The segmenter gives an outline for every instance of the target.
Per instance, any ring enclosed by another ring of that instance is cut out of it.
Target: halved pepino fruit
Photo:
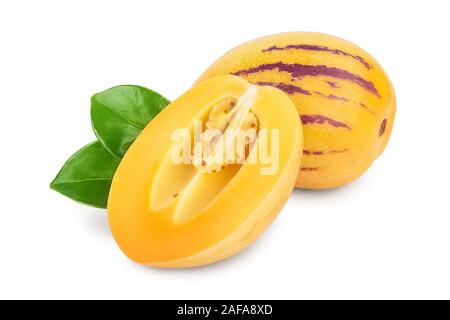
[[[117,244],[129,258],[137,262],[157,267],[170,268],[193,267],[212,263],[237,253],[256,239],[270,224],[286,202],[294,186],[300,165],[303,145],[302,129],[295,106],[289,97],[279,89],[253,85],[239,77],[228,75],[213,78],[198,84],[168,106],[153,120],[149,123],[130,148],[116,171],[109,196],[108,209],[109,223]]]

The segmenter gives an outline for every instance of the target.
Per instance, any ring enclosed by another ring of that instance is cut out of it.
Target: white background
[[[0,173],[0,298],[236,298],[450,298],[450,145],[449,141],[450,117],[450,29],[448,1],[261,1],[33,1],[1,1],[0,8],[0,125],[1,142]],[[79,205],[49,189],[49,184],[67,158],[80,147],[94,139],[90,124],[90,95],[115,85],[129,83],[147,86],[173,99],[186,90],[206,67],[227,50],[241,43],[263,35],[294,30],[324,32],[350,40],[374,55],[391,77],[397,93],[398,113],[391,140],[385,152],[362,178],[345,187],[328,191],[296,191],[268,231],[248,249],[233,258],[211,266],[188,270],[161,270],[140,266],[126,259],[113,241],[104,211]]]

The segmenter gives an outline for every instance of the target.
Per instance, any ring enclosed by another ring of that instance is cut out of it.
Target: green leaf
[[[106,208],[111,182],[114,174],[120,161],[111,155],[105,150],[100,142],[96,141],[82,148],[69,158],[53,181],[50,185],[52,189],[78,202],[96,207]]]
[[[159,94],[143,87],[131,85],[121,85],[109,89],[100,93],[94,95],[91,100],[91,118],[93,129],[99,141],[102,143],[106,150],[116,157],[121,159],[132,143],[142,130],[170,101]]]

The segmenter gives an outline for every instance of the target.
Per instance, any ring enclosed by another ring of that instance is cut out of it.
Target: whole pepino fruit
[[[385,148],[390,136],[395,116],[396,106],[394,90],[388,76],[374,58],[357,46],[345,40],[325,34],[301,32],[290,32],[263,37],[246,43],[228,52],[211,65],[201,76],[198,81],[224,74],[232,74],[240,76],[257,85],[277,87],[289,95],[296,105],[304,132],[304,145],[302,165],[296,183],[296,187],[311,189],[325,189],[340,186],[352,181],[364,173]]]

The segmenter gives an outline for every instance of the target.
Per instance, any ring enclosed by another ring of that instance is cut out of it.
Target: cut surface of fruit
[[[287,200],[294,186],[301,159],[303,143],[301,125],[295,116],[297,112],[293,103],[286,94],[276,88],[256,86],[239,77],[229,75],[216,77],[198,84],[168,106],[154,119],[146,127],[127,152],[114,176],[108,203],[108,219],[114,238],[124,253],[131,259],[137,262],[158,267],[177,268],[198,266],[215,262],[238,252],[252,242],[272,221]]]

